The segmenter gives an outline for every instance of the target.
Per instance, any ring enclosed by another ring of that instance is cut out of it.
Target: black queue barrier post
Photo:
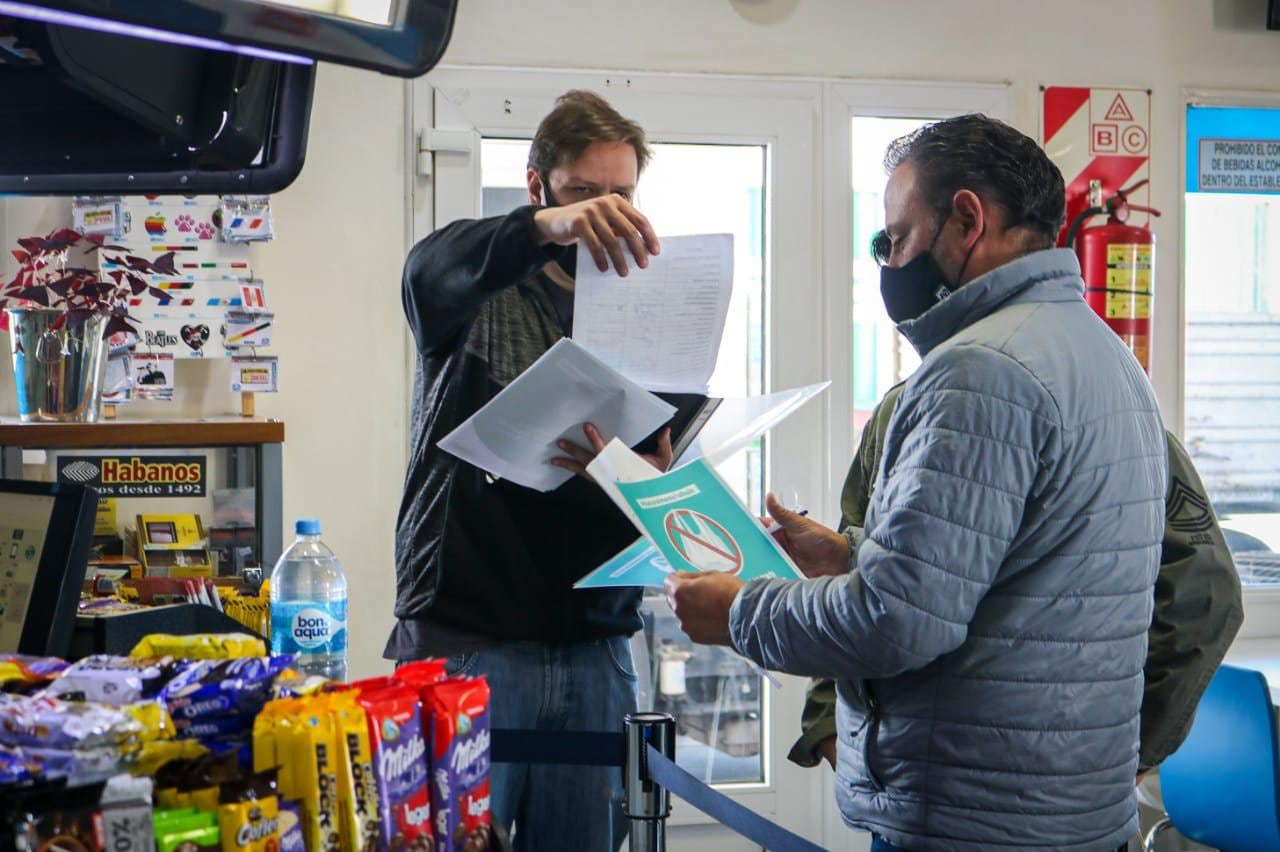
[[[653,780],[648,769],[648,746],[652,745],[658,752],[672,760],[675,756],[675,720],[670,714],[651,712],[626,714],[626,755],[624,769],[624,813],[630,820],[629,852],[665,852],[665,822],[670,813],[670,793]]]

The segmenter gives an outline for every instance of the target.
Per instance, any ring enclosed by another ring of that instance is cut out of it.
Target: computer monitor
[[[422,76],[439,61],[452,34],[457,0],[25,0],[0,0],[0,14],[65,26],[87,27],[114,33],[162,40],[205,49],[230,50],[265,59],[286,62],[320,60],[408,77]]]
[[[0,480],[0,653],[65,656],[69,648],[93,534],[97,496],[91,488],[71,484]]]

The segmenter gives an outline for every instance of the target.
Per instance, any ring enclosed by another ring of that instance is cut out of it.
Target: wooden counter
[[[185,420],[107,420],[94,423],[24,423],[8,418],[0,419],[0,447],[34,449],[61,449],[84,448],[104,449],[150,447],[215,447],[278,444],[284,442],[284,424],[281,420],[228,417]]]

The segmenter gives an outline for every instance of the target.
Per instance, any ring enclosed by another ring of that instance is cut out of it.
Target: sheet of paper
[[[540,491],[549,491],[566,482],[572,474],[547,462],[562,454],[554,444],[561,437],[583,445],[582,423],[592,422],[607,440],[616,438],[626,445],[634,445],[668,421],[676,409],[599,361],[571,340],[565,339],[558,342],[494,398],[438,443],[441,448],[497,477]]]
[[[608,365],[647,389],[655,391],[706,393],[719,351],[733,285],[733,237],[729,234],[662,237],[662,254],[650,258],[645,270],[631,264],[628,277],[619,277],[612,269],[602,274],[589,259],[578,264],[575,286],[573,338]]]
[[[704,572],[719,571],[733,574],[745,580],[767,577],[800,578],[800,571],[709,464],[700,459],[664,474],[644,475],[631,481],[613,480],[605,489],[645,537],[576,583],[577,588],[660,585],[663,568],[654,555],[665,561],[667,571]],[[608,482],[608,471],[624,469],[638,475],[643,461],[619,441],[612,441],[588,468],[598,482]],[[645,544],[653,548],[657,554],[646,553]]]
[[[646,538],[641,537],[626,549],[574,584],[574,588],[661,587],[665,578],[671,571],[670,564]]]
[[[615,504],[632,522],[638,529],[642,529],[640,521],[617,487],[618,482],[632,482],[643,481],[661,474],[637,454],[619,440],[612,440],[606,446],[586,468],[596,482]]]
[[[749,445],[823,391],[831,384],[827,381],[764,395],[744,398],[724,398],[696,438],[675,463],[680,466],[696,458],[703,458],[713,465],[718,465]]]

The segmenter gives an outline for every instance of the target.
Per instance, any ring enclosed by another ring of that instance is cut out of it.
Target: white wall
[[[394,581],[393,535],[404,473],[407,417],[406,340],[398,286],[405,250],[403,82],[362,71],[322,66],[318,77],[306,164],[298,182],[272,200],[278,239],[260,247],[255,265],[270,288],[270,300],[279,320],[273,349],[281,358],[281,394],[259,396],[258,415],[281,417],[287,426],[284,454],[284,514],[287,523],[300,516],[316,516],[324,522],[326,540],[346,568],[350,592],[350,664],[353,677],[390,670],[380,656],[393,619]]]

